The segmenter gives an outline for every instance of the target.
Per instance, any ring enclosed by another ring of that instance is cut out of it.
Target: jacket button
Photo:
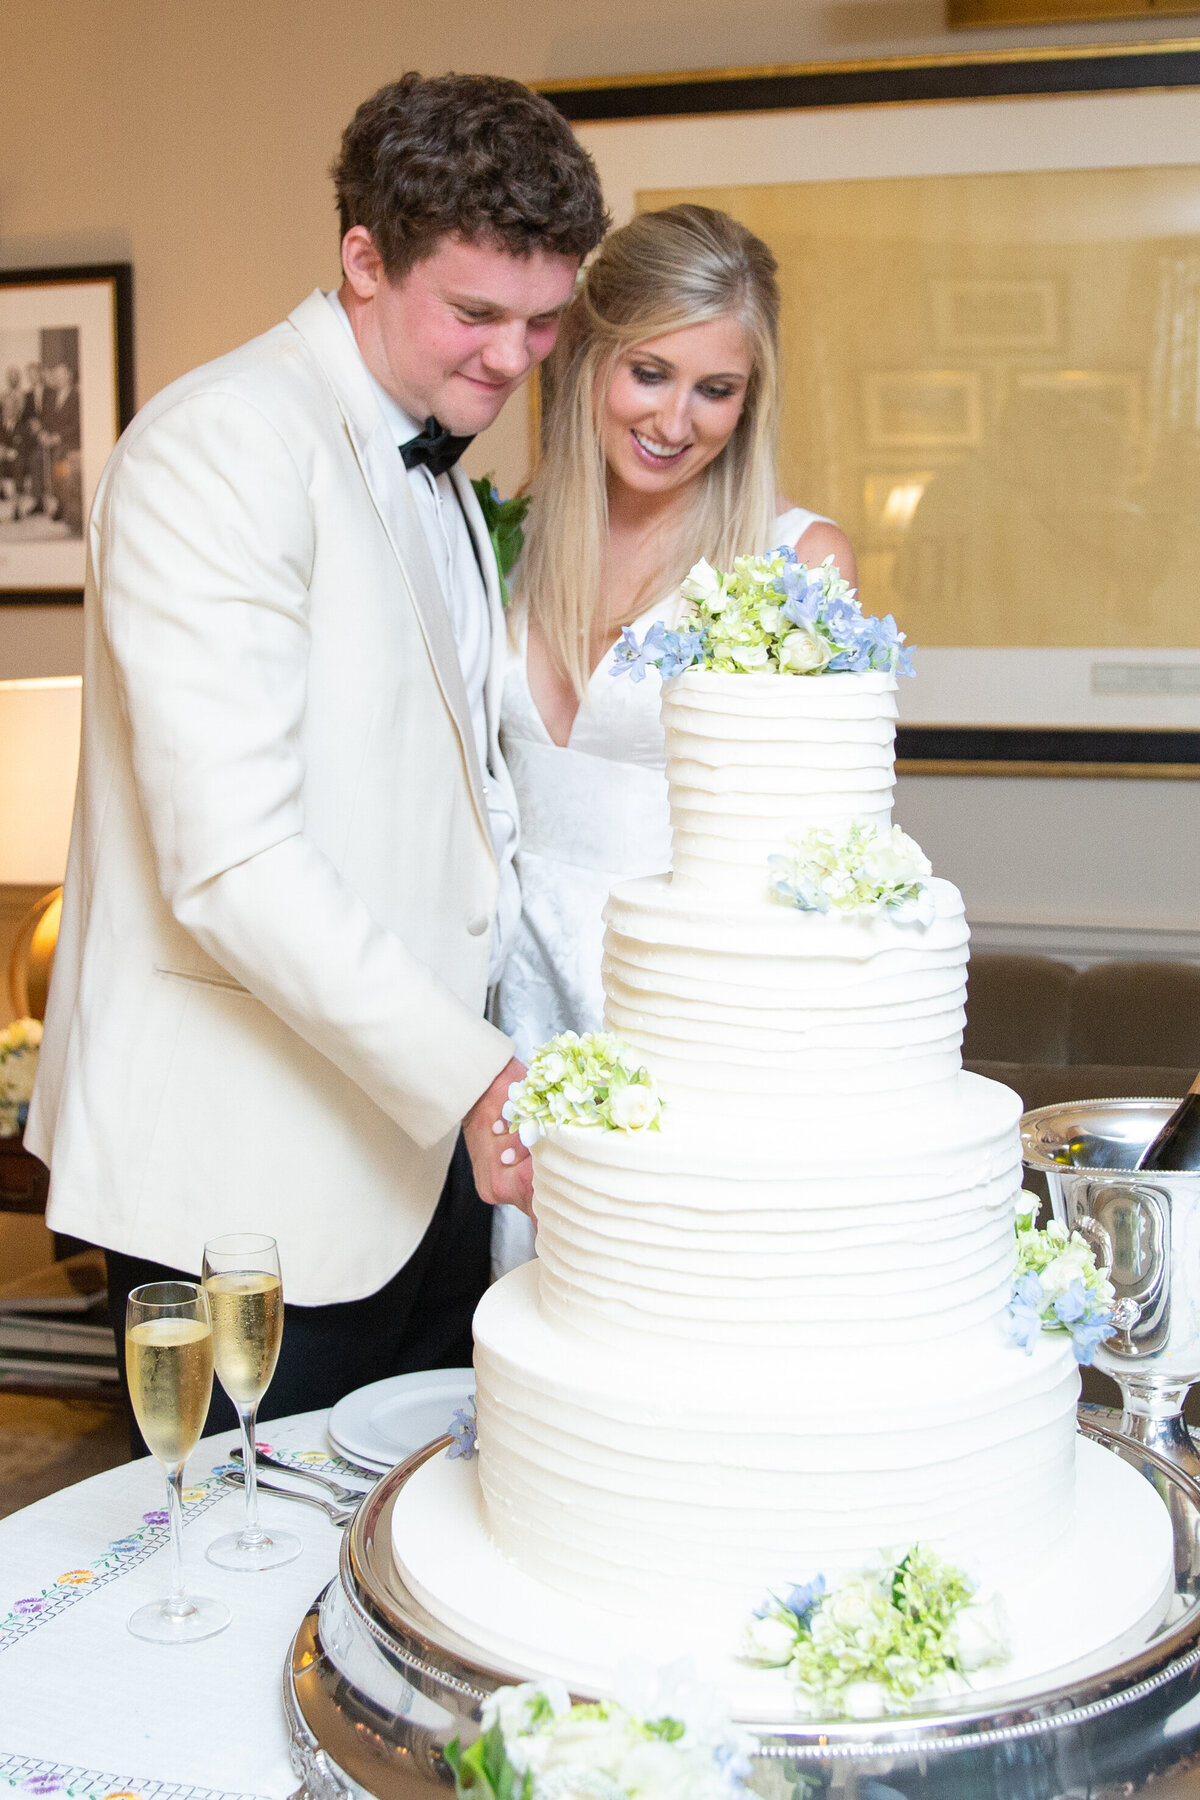
[[[474,937],[479,937],[488,929],[489,921],[487,915],[479,914],[468,920],[466,928],[469,934]]]

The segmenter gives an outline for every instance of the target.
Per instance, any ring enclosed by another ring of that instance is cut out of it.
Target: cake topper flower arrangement
[[[446,1748],[446,1760],[455,1775],[458,1800],[683,1800],[734,1800],[749,1793],[744,1784],[750,1769],[745,1738],[733,1728],[728,1709],[681,1664],[658,1674],[636,1663],[618,1669],[614,1699],[573,1705],[564,1684],[552,1679],[498,1690],[482,1706],[480,1735],[465,1752],[456,1738]]]
[[[853,590],[840,575],[831,556],[814,570],[798,560],[794,550],[783,546],[767,555],[736,558],[731,572],[723,573],[702,560],[694,566],[680,588],[688,609],[678,630],[670,630],[660,622],[652,625],[640,645],[631,627],[625,627],[614,652],[613,675],[628,672],[636,682],[642,680],[648,667],[657,667],[665,681],[694,667],[724,673],[779,673],[801,675],[880,672],[912,674],[911,655],[891,614],[882,619],[865,616]]]
[[[567,1031],[553,1038],[534,1052],[523,1080],[512,1085],[502,1115],[528,1148],[555,1126],[596,1126],[625,1131],[658,1130],[663,1104],[650,1074],[614,1033],[596,1032],[581,1035]]]
[[[1052,1219],[1044,1229],[1034,1227],[1037,1202],[1033,1195],[1022,1195],[1034,1204],[1016,1218],[1017,1263],[1007,1315],[1009,1333],[1030,1355],[1042,1330],[1070,1333],[1077,1363],[1090,1365],[1097,1345],[1115,1334],[1114,1314],[1115,1290],[1096,1265],[1094,1255],[1082,1235]]]
[[[788,852],[768,857],[771,893],[780,900],[810,912],[874,913],[887,912],[896,923],[928,926],[934,918],[934,894],[929,882],[931,865],[916,843],[897,826],[885,828],[871,822],[857,822],[840,831],[815,826],[791,840]]]
[[[799,1711],[815,1718],[869,1718],[909,1711],[915,1702],[968,1691],[974,1670],[1008,1660],[1007,1626],[999,1599],[980,1600],[973,1580],[960,1568],[916,1544],[902,1557],[885,1560],[830,1587],[821,1575],[782,1598],[772,1596],[759,1608],[744,1634],[741,1654],[746,1661],[787,1670],[795,1686]]]

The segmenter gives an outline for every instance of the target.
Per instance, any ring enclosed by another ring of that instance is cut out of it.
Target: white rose
[[[779,648],[778,657],[781,672],[814,673],[823,669],[831,659],[834,653],[829,643],[821,636],[801,627],[788,633]]]
[[[530,1707],[543,1694],[556,1718],[570,1709],[570,1699],[564,1684],[554,1678],[542,1682],[530,1682],[498,1689],[486,1699],[481,1710],[481,1727],[485,1731],[497,1724],[506,1743],[528,1730],[530,1725]]]
[[[711,611],[720,611],[719,603],[722,597],[722,577],[703,557],[691,569],[681,585],[681,593],[684,598],[704,605]]]
[[[768,1616],[750,1622],[744,1629],[740,1654],[744,1660],[768,1667],[782,1667],[789,1662],[796,1645],[795,1631],[778,1618]]]
[[[998,1595],[986,1600],[974,1602],[963,1607],[951,1627],[944,1646],[961,1670],[968,1671],[1007,1660],[1011,1653],[1007,1620],[1003,1604]]]
[[[886,1709],[887,1692],[881,1683],[865,1680],[849,1683],[842,1693],[842,1703],[847,1716],[856,1719],[870,1719],[883,1715]]]
[[[1083,1282],[1089,1255],[1087,1247],[1081,1240],[1078,1244],[1070,1243],[1039,1275],[1046,1301],[1050,1305],[1067,1291],[1073,1281]]]
[[[542,1772],[547,1775],[556,1770],[602,1769],[608,1772],[616,1769],[640,1739],[627,1714],[615,1708],[608,1719],[576,1718],[567,1717],[558,1720],[548,1736],[548,1747],[541,1761]]]
[[[658,1111],[657,1099],[652,1089],[643,1084],[638,1083],[619,1089],[612,1094],[610,1101],[610,1116],[612,1124],[618,1129],[632,1131],[644,1129],[654,1121]]]
[[[825,1607],[834,1624],[843,1631],[856,1631],[874,1621],[873,1597],[863,1582],[855,1580],[848,1582],[836,1591]]]

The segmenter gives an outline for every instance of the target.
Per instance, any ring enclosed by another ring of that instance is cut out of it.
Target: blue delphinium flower
[[[905,634],[900,632],[892,615],[888,614],[882,619],[869,620],[872,636],[872,655],[875,667],[893,669],[899,674],[912,674],[911,653],[904,648]]]
[[[817,1575],[812,1581],[793,1588],[783,1601],[784,1607],[796,1617],[802,1629],[807,1629],[816,1610],[827,1591],[827,1585],[823,1575]]]
[[[707,634],[703,628],[692,630],[670,630],[660,622],[651,627],[646,640],[647,647],[653,646],[657,653],[655,659],[663,680],[669,680],[683,673],[697,661],[703,648]]]
[[[1073,1281],[1055,1303],[1053,1310],[1055,1318],[1069,1329],[1071,1335],[1076,1361],[1082,1365],[1090,1365],[1097,1345],[1114,1334],[1115,1328],[1111,1322],[1111,1309],[1088,1293],[1079,1279]]]
[[[656,658],[648,637],[641,645],[631,627],[627,626],[622,629],[621,639],[614,648],[611,675],[628,673],[636,683],[645,679],[646,668],[656,666]]]
[[[447,1458],[469,1460],[476,1456],[477,1444],[476,1411],[473,1399],[466,1407],[455,1411],[449,1429],[449,1434],[454,1440],[447,1450]]]
[[[1037,1275],[1029,1271],[1015,1282],[1008,1308],[1008,1328],[1012,1337],[1030,1356],[1042,1329],[1042,1312],[1045,1302],[1043,1286]]]

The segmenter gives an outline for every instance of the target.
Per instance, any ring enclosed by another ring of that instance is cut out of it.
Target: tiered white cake
[[[515,1664],[595,1681],[624,1649],[667,1658],[693,1650],[711,1670],[733,1654],[749,1612],[765,1594],[920,1542],[962,1562],[1018,1603],[1013,1645],[1022,1674],[1054,1666],[1160,1617],[1170,1577],[1170,1531],[1157,1497],[1124,1466],[1092,1449],[1094,1498],[1077,1503],[1075,1409],[1079,1382],[1068,1337],[1044,1333],[1027,1356],[1005,1332],[1021,1166],[1017,1095],[960,1069],[968,933],[958,892],[936,879],[933,921],[907,925],[886,914],[803,913],[770,895],[768,858],[805,827],[891,820],[895,679],[882,674],[803,677],[695,672],[663,687],[674,842],[674,874],[619,886],[606,911],[607,1022],[652,1073],[667,1106],[660,1130],[555,1129],[534,1148],[539,1260],[497,1282],[475,1314],[479,1460],[427,1463],[397,1499],[392,1542],[407,1585],[445,1624]],[[1121,1593],[1079,1580],[1060,1550],[1071,1535],[1094,1569],[1127,1502],[1144,1555]],[[743,1717],[780,1701],[739,1694]]]
[[[669,1107],[660,1132],[555,1131],[535,1149],[539,1263],[492,1288],[475,1317],[480,1470],[488,1526],[501,1550],[566,1592],[635,1614],[656,1614],[680,1592],[742,1617],[759,1593],[810,1573],[854,1566],[882,1547],[920,1541],[971,1561],[1008,1567],[1071,1526],[1077,1374],[1068,1341],[1044,1338],[1028,1359],[1001,1329],[1013,1264],[1013,1212],[1020,1181],[1017,1096],[960,1070],[967,932],[958,892],[937,881],[935,921],[925,929],[877,915],[803,914],[770,896],[767,858],[804,826],[891,821],[895,678],[885,674],[804,677],[689,673],[664,688],[675,872],[617,888],[606,913],[606,1021],[650,1068]]]

